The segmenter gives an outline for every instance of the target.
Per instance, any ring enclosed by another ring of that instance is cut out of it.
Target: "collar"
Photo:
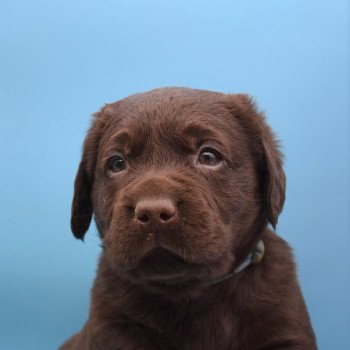
[[[260,263],[262,260],[263,256],[265,252],[265,247],[263,241],[260,239],[252,252],[235,268],[233,273],[229,273],[222,276],[218,278],[213,279],[210,283],[212,285],[226,280],[232,277],[236,274],[240,272],[250,265],[253,264]]]

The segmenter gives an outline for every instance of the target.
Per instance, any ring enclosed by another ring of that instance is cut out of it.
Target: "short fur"
[[[269,222],[275,228],[285,200],[285,178],[282,168],[282,157],[273,134],[249,96],[241,94],[226,94],[181,88],[165,88],[131,96],[106,106],[94,116],[93,122],[84,143],[82,159],[76,176],[71,225],[75,237],[82,239],[89,226],[93,213],[103,246],[96,279],[93,287],[89,319],[80,333],[76,334],[62,346],[61,350],[219,350],[316,349],[316,343],[308,315],[296,276],[293,258],[289,246],[268,227]],[[214,283],[218,279],[232,272],[254,248],[259,238],[264,241],[266,252],[261,263],[251,265],[230,278]],[[126,167],[118,172],[109,169],[110,159],[116,155],[124,156]],[[199,155],[206,150],[217,152],[217,164],[203,163]]]

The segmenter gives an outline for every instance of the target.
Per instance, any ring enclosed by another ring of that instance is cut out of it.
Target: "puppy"
[[[226,94],[181,88],[164,88],[132,96],[106,106],[96,114],[83,146],[82,159],[76,176],[71,225],[75,237],[83,239],[93,215],[103,246],[96,279],[92,291],[90,315],[83,329],[64,344],[61,350],[219,350],[316,349],[316,342],[297,279],[291,249],[268,226],[275,228],[285,200],[285,176],[282,169],[282,157],[272,132],[248,96],[241,94]]]

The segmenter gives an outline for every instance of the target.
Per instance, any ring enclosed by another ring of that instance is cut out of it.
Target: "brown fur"
[[[248,96],[240,94],[230,95],[191,89],[168,88],[135,95],[106,106],[96,114],[84,144],[83,155],[76,178],[72,212],[72,229],[75,236],[82,239],[89,226],[93,213],[103,246],[96,279],[92,291],[90,316],[82,331],[66,342],[60,349],[143,350],[193,350],[316,349],[316,343],[296,276],[291,250],[285,242],[267,227],[268,223],[275,227],[284,203],[285,189],[285,177],[282,168],[282,159],[273,134]],[[228,279],[216,283],[212,281],[233,271],[253,249],[260,237],[265,244],[266,252],[261,263],[252,265]],[[204,147],[216,150],[218,162],[213,165],[201,162],[198,158]],[[109,159],[117,154],[126,159],[126,168],[116,173],[108,169]],[[165,222],[158,218],[163,214]]]

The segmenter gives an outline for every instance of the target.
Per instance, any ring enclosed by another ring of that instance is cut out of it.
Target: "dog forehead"
[[[132,132],[144,134],[147,131],[152,133],[156,130],[162,130],[168,133],[174,133],[182,129],[184,126],[192,124],[199,124],[204,128],[206,127],[226,131],[232,129],[236,123],[230,112],[225,104],[225,94],[208,91],[183,88],[162,88],[143,93],[133,95],[109,105],[103,109],[103,113],[111,116],[111,120],[110,125],[116,130],[123,128],[130,130]]]
[[[129,107],[133,105],[141,105],[146,102],[163,103],[169,101],[173,101],[178,102],[183,101],[202,102],[212,102],[220,100],[225,94],[217,92],[196,89],[184,88],[171,87],[169,88],[162,88],[156,89],[141,93],[138,93],[127,97],[119,101]]]

